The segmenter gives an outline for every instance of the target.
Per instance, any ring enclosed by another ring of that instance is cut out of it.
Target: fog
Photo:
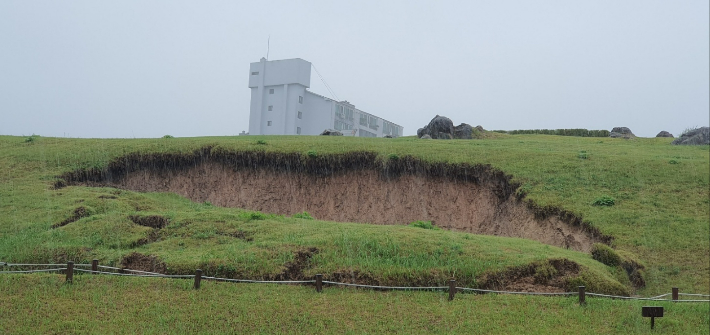
[[[599,129],[627,126],[638,136],[652,137],[664,129],[678,136],[685,128],[710,125],[709,1],[359,1],[355,2],[307,1],[211,1],[207,2],[177,1],[12,1],[0,1],[0,134],[72,137],[110,137],[211,136],[234,135],[248,128],[250,90],[247,86],[249,65],[268,54],[269,60],[301,58],[313,63],[338,98],[352,102],[358,108],[404,126],[405,135],[412,135],[437,114],[491,130],[576,128]],[[310,89],[317,94],[331,96],[314,70]]]

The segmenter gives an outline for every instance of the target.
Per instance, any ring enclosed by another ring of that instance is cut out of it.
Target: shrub
[[[580,159],[587,159],[588,157],[588,155],[586,151],[580,151],[577,156]]]
[[[33,143],[41,136],[37,135],[34,134],[26,138],[24,142],[27,143]]]
[[[165,135],[161,138],[166,139],[168,139],[175,138],[171,135]]]
[[[318,154],[316,150],[310,150],[307,152],[307,156],[313,158],[317,158],[318,156]]]
[[[257,143],[255,144],[260,145],[265,145],[268,143],[264,140],[259,140],[255,142]]]
[[[388,157],[391,160],[395,161],[399,159],[399,156],[397,154],[391,153],[393,154],[389,154]]]
[[[615,267],[621,264],[621,257],[610,247],[604,244],[600,243],[594,243],[591,253],[592,254],[592,258],[608,266]]]
[[[594,200],[593,204],[591,205],[598,206],[611,206],[615,205],[615,199],[609,196],[603,196]]]
[[[300,213],[293,214],[292,217],[295,218],[305,219],[312,220],[314,219],[308,212],[304,211]]]
[[[414,227],[425,229],[435,230],[439,230],[442,229],[433,225],[431,221],[423,221],[419,220],[409,224],[409,226]]]
[[[669,161],[669,164],[679,164],[679,161],[673,159]]]

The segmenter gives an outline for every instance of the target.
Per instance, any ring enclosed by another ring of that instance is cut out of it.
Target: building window
[[[376,117],[370,116],[369,121],[369,128],[374,129],[372,130],[377,130],[379,126],[378,125],[378,120]]]
[[[268,111],[272,111],[273,110],[273,106],[271,105],[268,106]]]
[[[399,128],[399,127],[392,123],[383,120],[383,135],[389,135],[400,136],[401,134]]]
[[[300,111],[299,110],[297,115],[298,119],[302,119],[302,112]]]
[[[267,126],[271,126],[272,125],[272,121],[267,121]]]
[[[334,126],[335,130],[351,130],[353,129],[353,125],[340,121],[336,120],[334,122]]]
[[[300,136],[301,132],[301,128],[299,127],[297,127],[297,134],[299,134]]]
[[[301,96],[299,96],[299,103],[303,103],[303,97]]]
[[[251,75],[259,75],[259,72],[251,72]]]
[[[269,94],[274,94],[274,89],[269,89]]]

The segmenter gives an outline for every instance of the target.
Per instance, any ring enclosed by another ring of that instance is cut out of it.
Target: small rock
[[[342,132],[330,129],[326,129],[319,135],[328,136],[343,136]]]
[[[657,137],[666,137],[673,138],[674,136],[670,133],[669,132],[664,130],[664,131],[659,132],[656,136]]]

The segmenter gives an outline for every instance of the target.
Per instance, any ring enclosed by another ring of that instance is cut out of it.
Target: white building
[[[260,62],[250,63],[249,89],[251,87],[251,98],[249,128],[249,135],[318,135],[326,129],[340,130],[345,136],[382,137],[386,135],[403,136],[403,127],[371,114],[359,110],[346,101],[337,101],[311,92],[306,89],[310,87],[311,63],[298,58],[294,59],[269,61],[262,57]]]

